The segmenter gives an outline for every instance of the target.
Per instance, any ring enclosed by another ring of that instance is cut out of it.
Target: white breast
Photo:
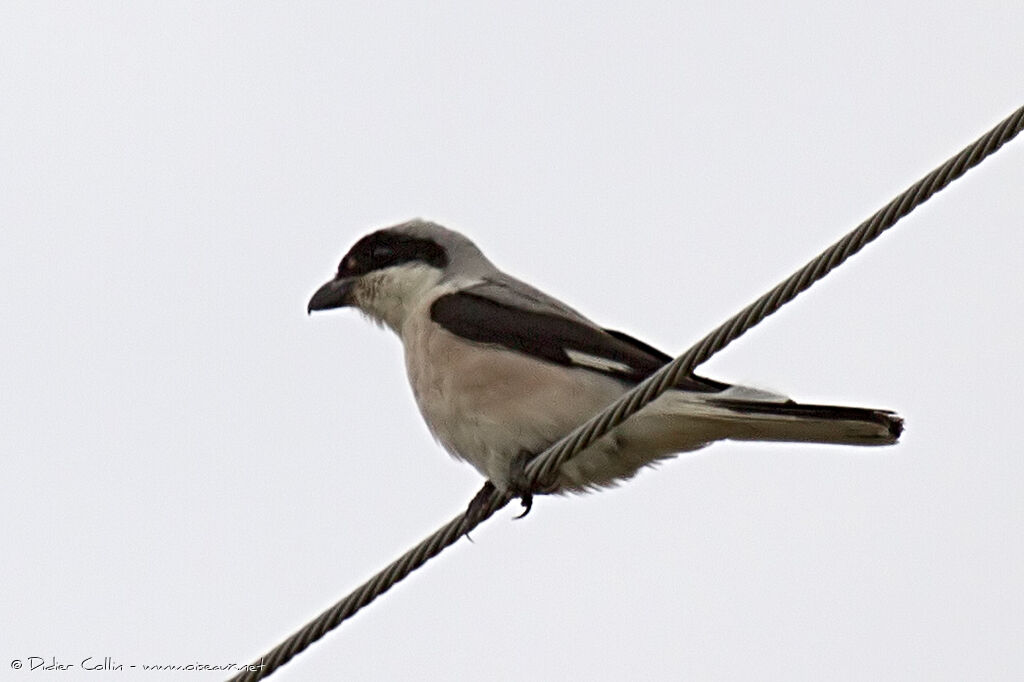
[[[511,459],[522,450],[538,453],[611,402],[626,389],[620,381],[586,370],[569,368],[545,362],[496,346],[466,341],[441,328],[429,319],[429,304],[407,318],[402,330],[408,376],[419,408],[432,433],[450,453],[473,464],[481,473],[499,486],[506,481]]]

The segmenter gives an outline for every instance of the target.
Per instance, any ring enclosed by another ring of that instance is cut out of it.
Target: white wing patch
[[[576,365],[587,367],[601,371],[612,372],[630,373],[633,372],[633,368],[626,364],[586,353],[570,349],[565,349],[565,352],[569,359]]]
[[[733,385],[715,395],[715,398],[758,401],[774,403],[784,403],[789,399],[787,396],[767,390],[738,385]]]

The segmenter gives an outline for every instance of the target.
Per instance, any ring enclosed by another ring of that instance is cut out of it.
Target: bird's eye
[[[378,244],[372,247],[371,252],[371,258],[376,262],[388,261],[394,257],[395,252],[390,246]]]

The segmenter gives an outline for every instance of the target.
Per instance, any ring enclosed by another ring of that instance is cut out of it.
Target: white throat
[[[408,263],[368,273],[361,277],[353,292],[356,306],[376,322],[384,324],[401,337],[403,325],[413,311],[434,298],[438,292],[434,291],[442,276],[442,271],[435,267],[421,263]]]

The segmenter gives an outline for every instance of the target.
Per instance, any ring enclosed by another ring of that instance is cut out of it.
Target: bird
[[[871,446],[894,445],[903,431],[903,419],[890,410],[800,403],[772,391],[721,382],[691,373],[641,410],[559,467],[551,479],[531,485],[524,472],[529,461],[673,359],[669,355],[623,332],[603,328],[563,302],[498,269],[467,236],[431,221],[416,219],[374,231],[358,240],[342,258],[335,275],[312,294],[306,312],[354,307],[371,321],[394,332],[402,341],[406,372],[416,404],[432,435],[451,455],[472,465],[486,480],[467,513],[495,489],[521,501],[524,516],[532,506],[534,493],[581,493],[618,485],[649,465],[723,440],[793,442]]]

